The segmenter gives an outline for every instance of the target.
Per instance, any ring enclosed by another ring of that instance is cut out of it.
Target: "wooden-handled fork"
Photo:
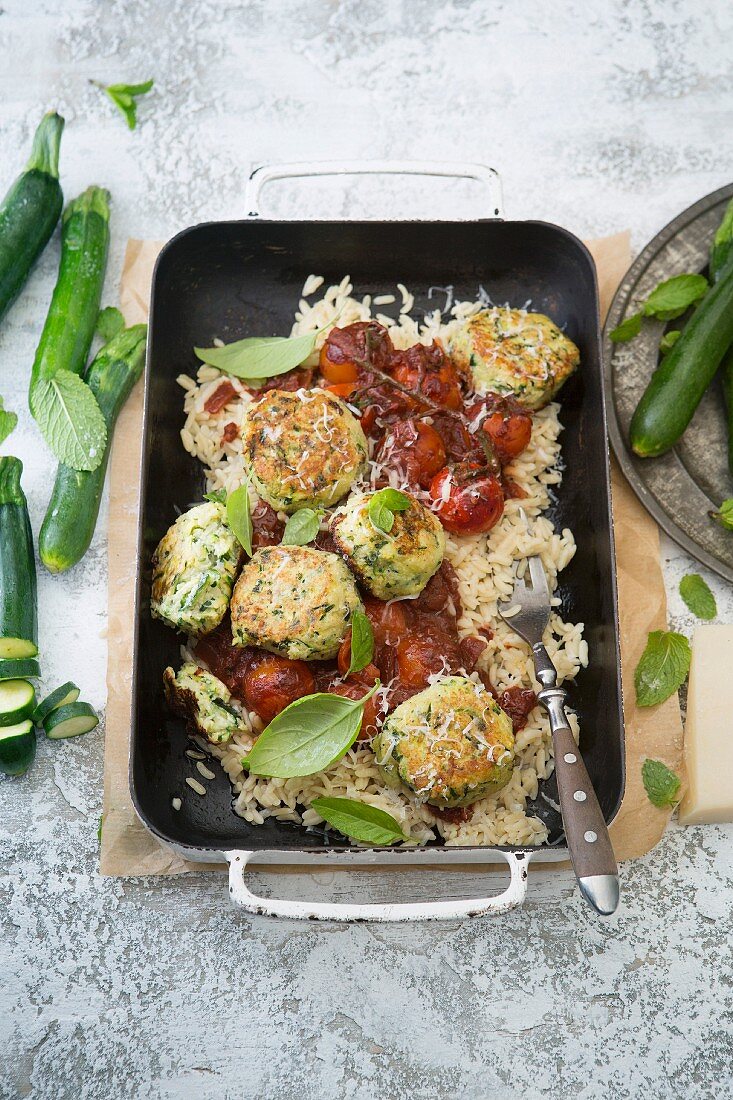
[[[550,594],[545,571],[539,555],[527,558],[530,583],[517,577],[511,601],[499,605],[499,615],[531,647],[537,681],[542,685],[537,697],[548,714],[553,738],[556,774],[562,815],[568,849],[581,892],[592,907],[601,915],[610,915],[618,908],[620,894],[618,870],[605,821],[580,752],[574,741],[565,710],[567,692],[557,684],[557,671],[542,641],[550,616]]]

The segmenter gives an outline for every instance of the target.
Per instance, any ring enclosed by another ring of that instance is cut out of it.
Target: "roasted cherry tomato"
[[[435,404],[454,410],[462,408],[463,400],[458,373],[439,344],[435,342],[428,347],[421,344],[417,344],[403,351],[396,351],[393,356],[391,372],[396,381],[412,390],[423,394]]]
[[[328,382],[338,384],[356,382],[362,372],[370,365],[382,371],[388,370],[393,352],[393,346],[386,328],[374,321],[356,323],[342,328],[335,328],[331,330],[321,350],[319,361],[319,367],[322,375]]]
[[[404,611],[399,602],[392,601],[388,603],[371,596],[363,597],[364,610],[372,626],[376,650],[388,646],[396,646],[406,629],[406,623]]]
[[[342,399],[347,399],[354,393],[357,388],[357,385],[356,381],[348,381],[350,382],[335,383],[331,383],[324,388]]]
[[[497,523],[503,513],[504,497],[500,480],[476,463],[461,463],[451,468],[447,467],[436,475],[429,488],[434,509],[444,527],[450,532],[458,534],[473,534],[487,532]]]
[[[379,670],[371,663],[358,673],[353,674],[346,680],[332,685],[327,688],[328,692],[352,699],[361,699],[379,678]],[[380,704],[375,695],[365,703],[361,727],[357,739],[361,741],[368,741],[372,739],[377,731],[380,712]]]
[[[489,394],[470,405],[466,410],[466,418],[474,423],[478,420],[481,428],[490,438],[500,462],[506,464],[516,457],[526,448],[530,441],[532,428],[532,415],[510,396]]]
[[[396,662],[396,669],[399,686],[403,689],[408,689],[411,693],[419,691],[428,685],[430,675],[441,672],[454,663],[451,659],[457,657],[456,666],[460,664],[460,658],[456,645],[437,631],[430,634],[408,634],[402,639],[397,647]]]
[[[446,451],[440,435],[432,426],[419,420],[405,420],[392,423],[377,448],[375,458],[387,470],[394,470],[412,487],[428,488],[433,477],[446,464]]]
[[[291,703],[302,697],[313,693],[315,688],[314,677],[306,662],[298,660],[291,660],[271,654],[263,654],[261,658],[253,661],[244,678],[244,694],[247,707],[255,712],[266,722],[270,721]]]

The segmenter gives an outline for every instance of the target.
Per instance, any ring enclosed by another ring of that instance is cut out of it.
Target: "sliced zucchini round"
[[[48,737],[52,739],[64,739],[87,733],[97,725],[99,720],[95,711],[88,703],[81,701],[75,701],[59,707],[46,716],[43,722],[43,727]]]
[[[32,658],[37,656],[38,652],[38,646],[32,641],[16,637],[2,637],[0,640],[0,659],[13,659]]]
[[[0,659],[0,681],[11,679],[39,678],[40,674],[40,669],[39,662],[33,658],[27,658],[25,659]]]
[[[29,718],[19,723],[0,728],[0,771],[9,776],[19,776],[27,772],[34,760],[36,751],[36,735],[34,726]]]
[[[65,683],[47,695],[36,707],[31,717],[35,725],[41,725],[46,717],[54,710],[69,703],[76,702],[80,693],[79,689],[72,681]]]
[[[34,686],[26,680],[20,679],[0,681],[0,727],[15,725],[28,718],[32,720],[36,701]]]

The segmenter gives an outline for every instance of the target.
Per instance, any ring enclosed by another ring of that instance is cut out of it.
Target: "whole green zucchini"
[[[65,119],[51,111],[43,117],[35,134],[30,158],[23,173],[16,179],[0,205],[0,319],[17,296],[53,232],[62,209],[63,199],[58,177],[58,165],[60,141]]]
[[[76,471],[63,464],[59,465],[53,490],[39,536],[39,549],[41,560],[52,573],[64,572],[81,559],[89,547],[96,525],[114,427],[119,413],[135,383],[141,375],[144,362],[147,325],[139,324],[121,332],[100,350],[88,369],[85,380],[96,397],[107,426],[107,441],[102,462],[94,471]]]
[[[641,457],[655,457],[669,450],[683,434],[733,339],[733,252],[728,258],[716,283],[707,293],[670,352],[666,355],[653,375],[633,415],[630,427],[630,440],[634,452]]]
[[[23,467],[19,459],[4,455],[0,460],[0,660],[34,658],[38,651],[36,571],[32,535],[26,500],[19,481]]]
[[[724,357],[721,367],[721,376],[727,419],[728,441],[728,464],[730,472],[733,476],[733,346],[731,346]]]
[[[58,370],[64,369],[81,376],[85,367],[96,325],[106,267],[109,242],[109,193],[104,189],[92,186],[66,206],[62,221],[62,247],[59,273],[33,365],[29,392],[31,411],[34,412],[34,392],[40,381],[52,378]]]

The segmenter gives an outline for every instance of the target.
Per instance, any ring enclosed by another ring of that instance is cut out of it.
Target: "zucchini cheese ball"
[[[404,511],[394,513],[394,521],[390,532],[386,534],[373,525],[369,515],[369,502],[375,494],[366,494],[353,497],[332,515],[330,522],[331,533],[338,547],[363,585],[378,599],[387,600],[418,595],[442,564],[445,547],[445,535],[441,524],[434,514],[415,498],[410,497],[410,506]]]
[[[212,743],[223,743],[229,740],[243,725],[237,712],[230,704],[231,695],[228,688],[217,678],[194,663],[185,663],[176,675],[170,666],[164,670],[164,685],[166,698],[171,709],[186,719],[191,732],[203,736]]]
[[[421,801],[443,808],[463,806],[496,792],[507,784],[512,774],[514,755],[514,740],[511,720],[486,689],[466,678],[456,676],[447,678],[423,690],[395,708],[371,744],[377,763],[386,780],[394,785],[401,783]]]
[[[255,491],[277,511],[293,512],[304,506],[329,506],[341,499],[349,490],[354,480],[365,467],[368,452],[366,439],[359,423],[341,399],[322,389],[302,390],[293,391],[270,390],[249,406],[245,414],[241,430],[245,458]]]
[[[172,627],[196,636],[211,632],[220,624],[227,610],[241,553],[240,544],[227,524],[225,507],[219,503],[207,502],[191,509],[178,518],[159,543],[152,560],[153,570],[151,604],[152,615]]]
[[[353,610],[363,609],[353,576],[342,559],[336,555],[307,546],[280,546],[260,548],[244,567],[235,586],[231,604],[232,637],[235,645],[253,645],[293,660],[329,659],[336,656],[349,627]]]
[[[482,311],[467,319],[452,340],[450,351],[454,362],[473,382],[473,386],[478,393],[512,394],[520,404],[530,409],[539,409],[549,403],[563,384],[579,365],[579,350],[546,315],[507,308],[490,308]]]

